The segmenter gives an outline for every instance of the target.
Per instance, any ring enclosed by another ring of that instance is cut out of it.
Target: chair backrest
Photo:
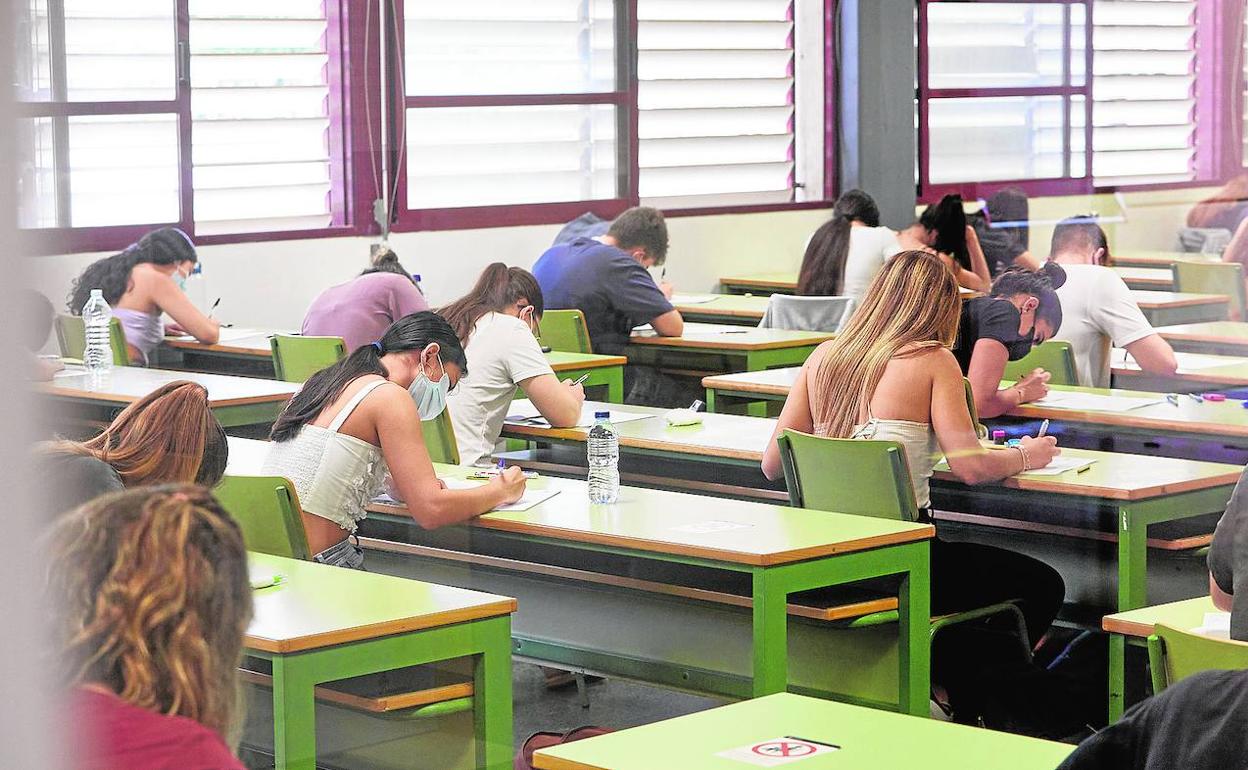
[[[239,523],[248,550],[279,556],[305,560],[311,557],[297,494],[289,481],[283,477],[260,476],[239,476],[227,475],[213,492],[224,508]]]
[[[964,389],[969,413],[977,436],[978,438],[983,439],[988,436],[988,429],[979,420],[973,390],[968,378],[963,377]]]
[[[1242,266],[1237,263],[1211,263],[1177,262],[1171,265],[1175,291],[1184,292],[1226,295],[1230,297],[1229,309],[1231,320],[1245,320],[1245,310],[1248,305],[1245,295],[1245,289]]]
[[[346,347],[342,337],[287,335],[279,335],[272,336],[270,341],[275,371],[278,380],[301,383],[320,370],[332,365],[346,356]]]
[[[55,330],[60,352],[63,357],[82,360],[85,350],[85,322],[81,316],[58,314],[56,319]],[[112,349],[114,365],[123,366],[129,365],[129,352],[120,320],[114,317],[110,323],[110,345]]]
[[[437,419],[421,422],[425,445],[433,462],[452,464],[457,465],[461,462],[448,405]]]
[[[1007,362],[1003,375],[1004,379],[1019,380],[1037,367],[1045,369],[1051,374],[1050,385],[1079,385],[1072,347],[1067,341],[1049,340],[1034,346],[1027,355],[1016,361]]]
[[[800,331],[835,332],[839,331],[852,314],[855,298],[847,296],[798,296],[783,294],[772,294],[759,327]]]
[[[911,521],[917,518],[917,506],[904,449],[900,443],[890,441],[824,438],[786,429],[777,439],[792,507],[797,507],[857,514],[889,519]]]
[[[579,353],[593,353],[591,341],[584,315],[580,310],[570,309],[546,310],[540,320],[541,344],[548,347],[553,351]]]
[[[1190,253],[1220,254],[1225,251],[1233,237],[1231,230],[1220,228],[1193,228],[1183,227],[1178,230],[1178,246],[1180,251]]]
[[[1248,643],[1217,638],[1176,629],[1159,623],[1148,640],[1149,659],[1155,693],[1161,692],[1166,687],[1198,672],[1209,670],[1231,670],[1248,668]]]

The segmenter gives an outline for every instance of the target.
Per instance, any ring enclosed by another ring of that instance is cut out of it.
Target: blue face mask
[[[175,270],[173,277],[175,282],[179,289],[185,292],[188,278],[179,271]]]
[[[419,374],[409,387],[409,393],[415,403],[422,421],[430,421],[438,418],[445,409],[450,383],[449,377],[439,357],[437,357],[439,367],[442,371],[441,377],[435,382],[430,380],[424,371],[423,361]]]

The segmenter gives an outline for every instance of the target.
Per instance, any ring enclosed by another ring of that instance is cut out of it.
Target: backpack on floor
[[[529,736],[522,745],[514,760],[514,770],[534,770],[533,761],[533,755],[537,750],[613,732],[611,729],[597,726],[582,726],[570,730],[562,734],[553,732],[540,731]]]

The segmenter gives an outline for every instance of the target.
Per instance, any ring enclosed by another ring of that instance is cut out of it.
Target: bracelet
[[[1030,459],[1028,454],[1024,447],[1020,444],[1018,444],[1013,447],[1019,451],[1023,462],[1022,472],[1025,472],[1031,469]]]

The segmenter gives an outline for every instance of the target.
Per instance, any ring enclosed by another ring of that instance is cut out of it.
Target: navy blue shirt
[[[538,259],[532,271],[542,289],[546,309],[580,309],[585,316],[594,353],[617,355],[622,352],[634,327],[646,323],[674,309],[646,270],[624,250],[582,236],[566,243],[553,246]]]

